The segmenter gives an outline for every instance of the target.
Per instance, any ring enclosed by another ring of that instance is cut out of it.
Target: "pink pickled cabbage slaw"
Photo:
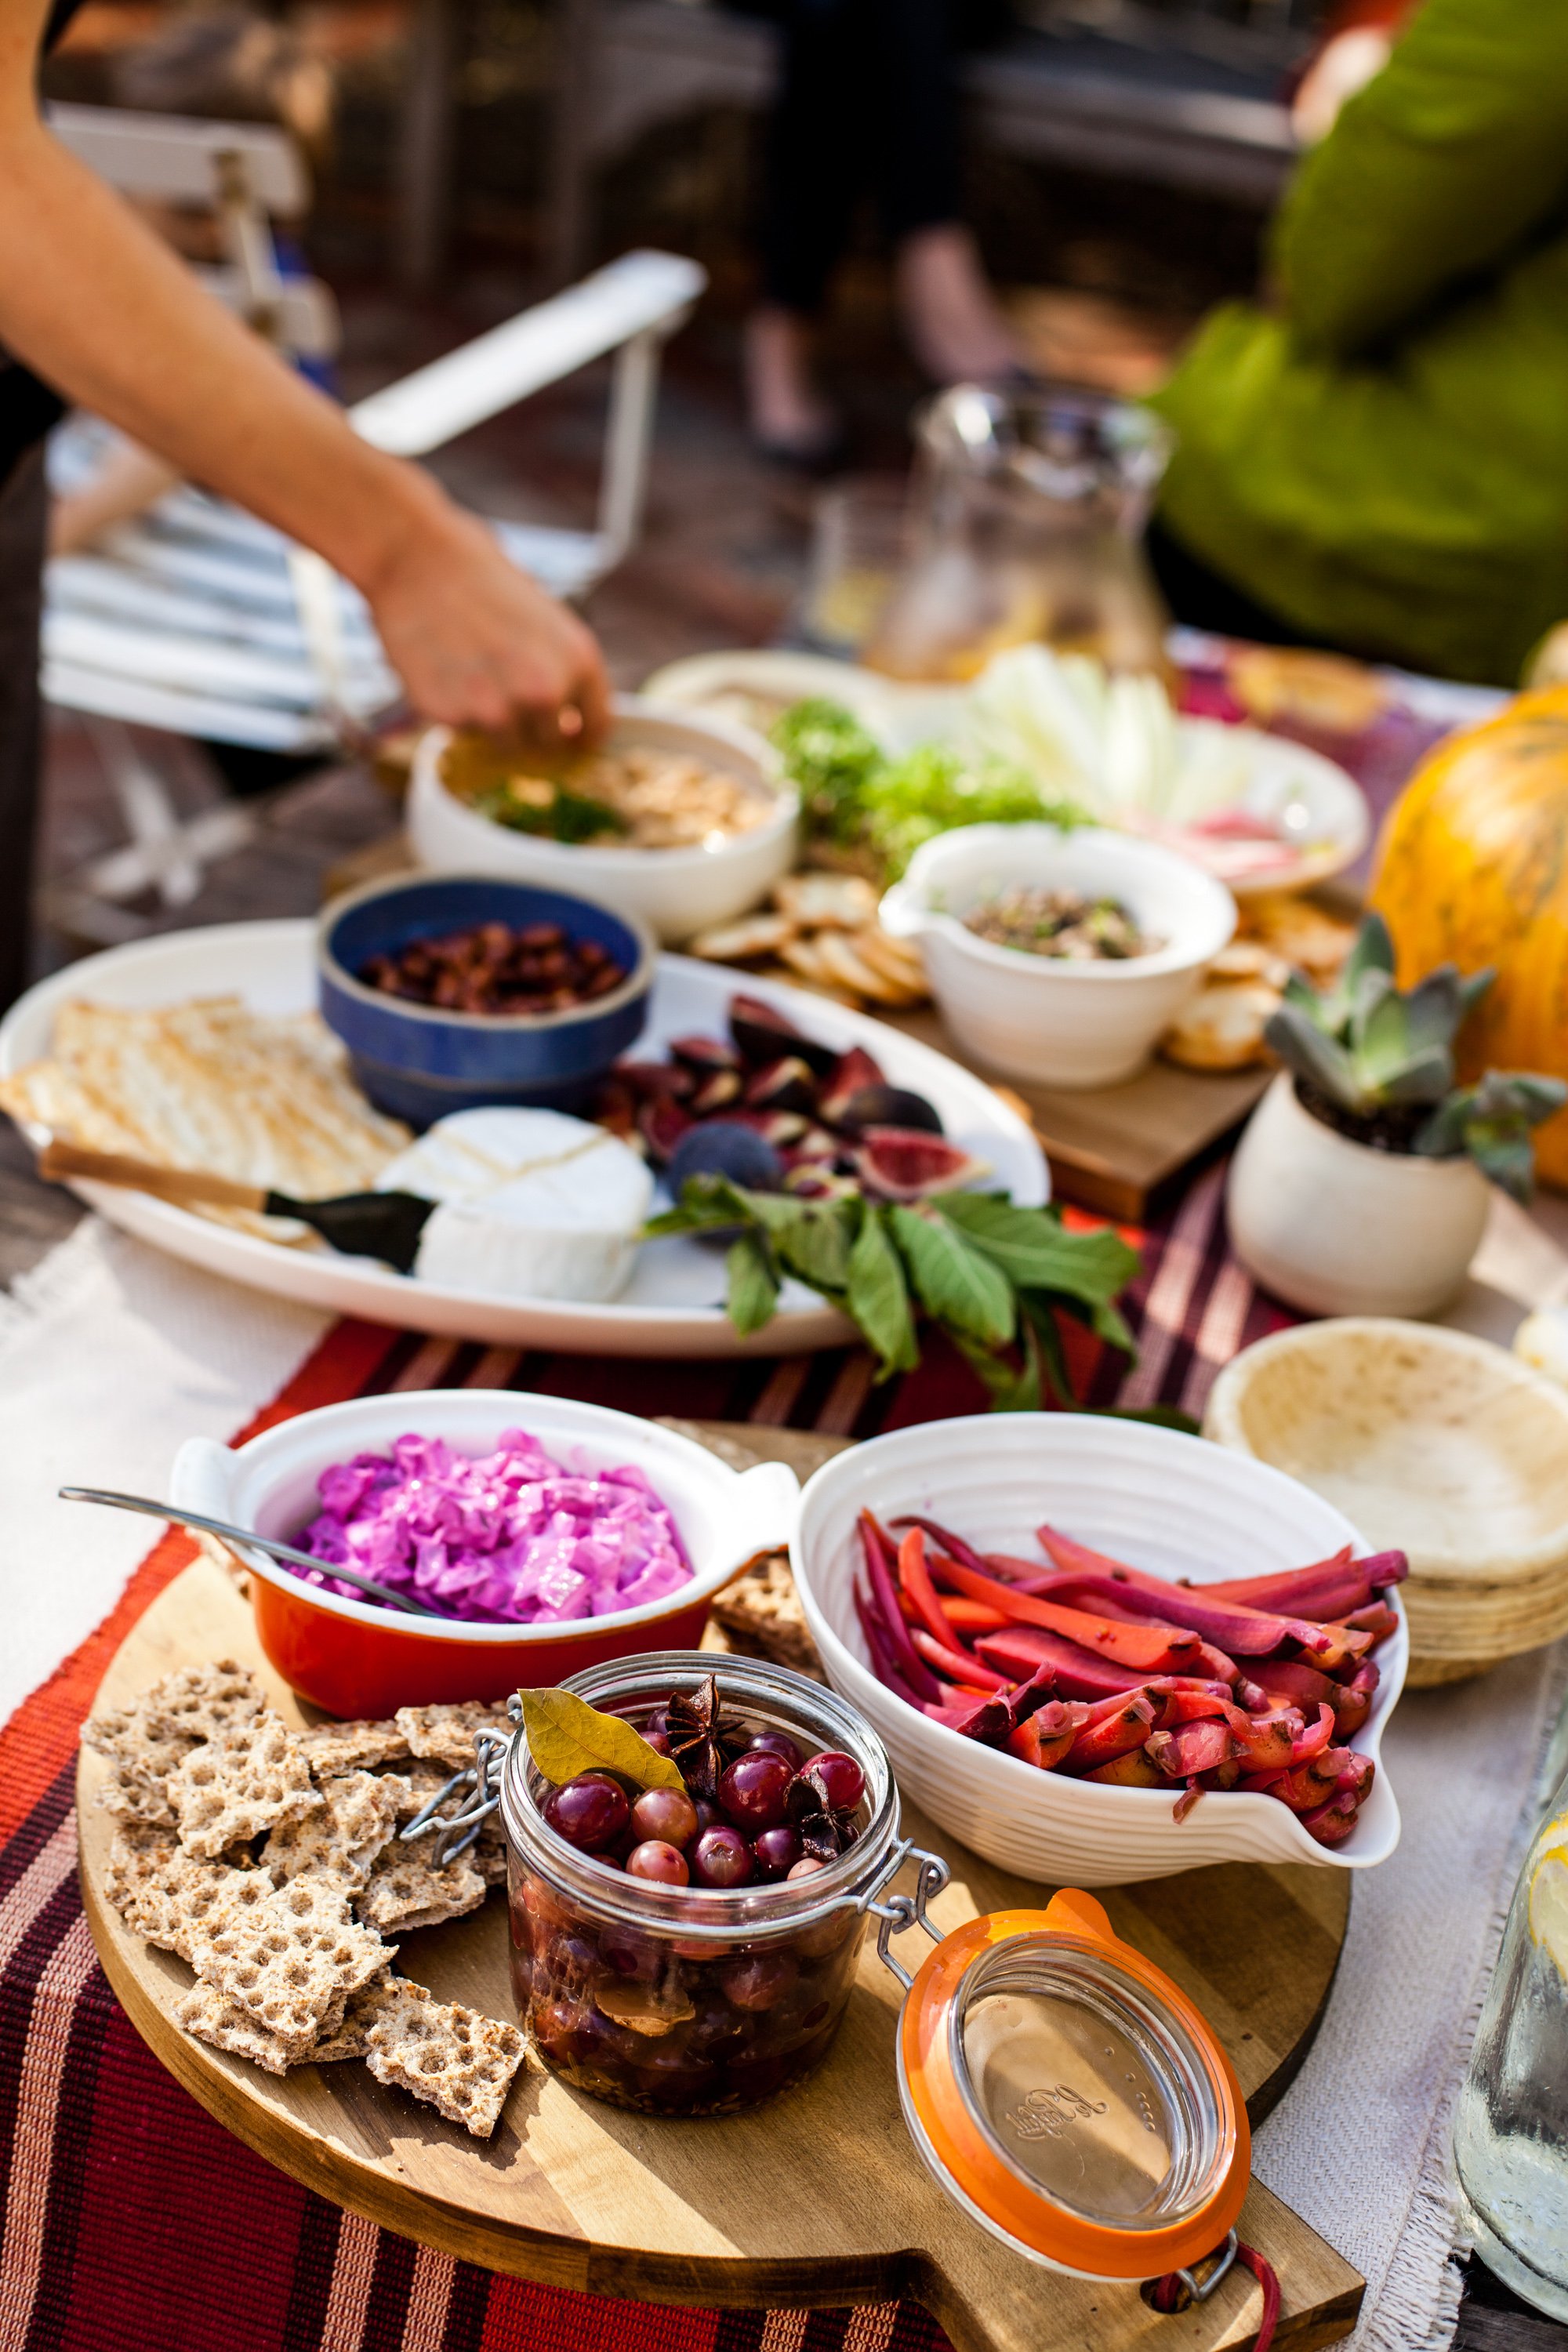
[[[503,1431],[492,1454],[475,1460],[438,1439],[408,1434],[395,1440],[390,1456],[367,1453],[322,1472],[318,1483],[321,1511],[298,1539],[300,1547],[326,1562],[342,1562],[402,1592],[468,1621],[532,1624],[605,1615],[662,1598],[690,1580],[694,1572],[670,1511],[639,1469],[630,1465],[585,1472],[567,1470],[523,1430]],[[366,1599],[352,1587],[300,1570],[301,1580],[352,1599]]]

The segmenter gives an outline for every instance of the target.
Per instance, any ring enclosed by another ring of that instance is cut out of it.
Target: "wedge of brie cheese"
[[[637,1152],[600,1127],[550,1110],[498,1107],[463,1111],[440,1120],[380,1173],[377,1189],[406,1192],[438,1202],[423,1231],[413,1274],[440,1286],[495,1297],[600,1302],[615,1297],[628,1278],[652,1195],[652,1177]]]

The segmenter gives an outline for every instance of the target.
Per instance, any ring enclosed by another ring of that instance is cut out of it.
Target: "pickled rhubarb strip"
[[[1010,1678],[984,1665],[975,1659],[940,1643],[921,1626],[911,1629],[911,1642],[924,1662],[937,1673],[958,1684],[984,1690],[1000,1690],[1010,1687]]]
[[[897,1560],[899,1580],[901,1591],[912,1601],[928,1634],[942,1647],[950,1650],[961,1647],[953,1627],[944,1611],[926,1569],[924,1532],[917,1527],[907,1531],[899,1547]]]
[[[861,1513],[858,1524],[869,1587],[869,1601],[881,1626],[886,1647],[904,1681],[923,1700],[941,1701],[942,1687],[916,1652],[903,1621],[888,1561],[886,1538],[868,1511]]]
[[[1118,1711],[1079,1729],[1063,1760],[1065,1769],[1077,1774],[1085,1772],[1144,1745],[1151,1733],[1154,1711],[1149,1700],[1134,1695]]]
[[[1039,1539],[1065,1574],[1078,1574],[1079,1591],[1100,1599],[1105,1582],[1119,1603],[1164,1622],[1184,1625],[1233,1657],[1264,1657],[1294,1642],[1322,1664],[1360,1657],[1372,1643],[1371,1634],[1210,1599],[1206,1588],[1169,1582],[1116,1563],[1096,1565],[1102,1558],[1044,1525],[1038,1531]],[[1049,1605],[1027,1595],[1015,1597],[1015,1612]]]
[[[1055,1632],[1084,1647],[1152,1672],[1176,1667],[1198,1647],[1194,1635],[1179,1627],[1155,1622],[1142,1625],[1121,1623],[1016,1591],[988,1575],[977,1574],[956,1561],[950,1561],[948,1571],[963,1592],[1005,1611],[1011,1620]]]

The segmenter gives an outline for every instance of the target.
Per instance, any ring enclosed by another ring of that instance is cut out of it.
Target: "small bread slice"
[[[1160,1042],[1162,1054],[1183,1067],[1201,1071],[1237,1071],[1270,1059],[1264,1039],[1265,1026],[1280,1002],[1276,991],[1257,981],[1230,983],[1219,982],[1205,986]]]

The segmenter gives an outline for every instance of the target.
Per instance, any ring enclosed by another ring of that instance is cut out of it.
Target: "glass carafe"
[[[1457,2112],[1454,2157],[1478,2252],[1498,2275],[1532,2305],[1568,2322],[1568,1784],[1564,1780],[1534,1839],[1515,1894]]]
[[[900,678],[962,681],[976,677],[996,653],[1030,641],[1095,656],[1113,671],[1165,673],[1164,612],[1142,552],[1141,532],[1172,444],[1165,427],[1147,411],[1096,394],[1048,387],[1019,395],[965,385],[939,395],[920,419],[914,545],[910,561],[862,658],[875,668]]]

